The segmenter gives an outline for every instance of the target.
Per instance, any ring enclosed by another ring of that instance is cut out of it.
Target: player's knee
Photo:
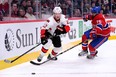
[[[87,40],[87,36],[84,34],[82,37],[82,42],[85,42],[83,41]]]
[[[49,49],[52,44],[52,42],[49,38],[48,41],[45,45],[42,46],[46,49]]]

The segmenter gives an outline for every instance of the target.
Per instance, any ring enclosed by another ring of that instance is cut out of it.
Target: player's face
[[[96,14],[97,13],[92,13],[92,16],[95,16]]]
[[[61,13],[55,13],[54,16],[55,19],[58,20],[60,19],[61,15]]]

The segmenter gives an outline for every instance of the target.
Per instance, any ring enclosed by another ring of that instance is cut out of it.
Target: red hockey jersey
[[[96,32],[97,35],[106,36],[104,37],[109,37],[110,35],[110,28],[106,21],[105,22],[105,17],[101,14],[97,14],[94,18],[93,17],[91,22],[93,27],[93,28]]]

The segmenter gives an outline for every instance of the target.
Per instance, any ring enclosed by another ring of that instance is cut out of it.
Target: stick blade
[[[6,63],[11,63],[11,61],[6,59],[3,61]]]
[[[37,63],[33,61],[30,61],[31,64],[36,65],[41,65],[41,63]]]

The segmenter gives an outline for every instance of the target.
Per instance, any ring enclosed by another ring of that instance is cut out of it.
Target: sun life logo
[[[13,49],[14,45],[14,35],[12,30],[11,29],[7,29],[7,31],[5,35],[5,42],[4,40],[5,44],[5,47],[7,51],[11,51]]]

